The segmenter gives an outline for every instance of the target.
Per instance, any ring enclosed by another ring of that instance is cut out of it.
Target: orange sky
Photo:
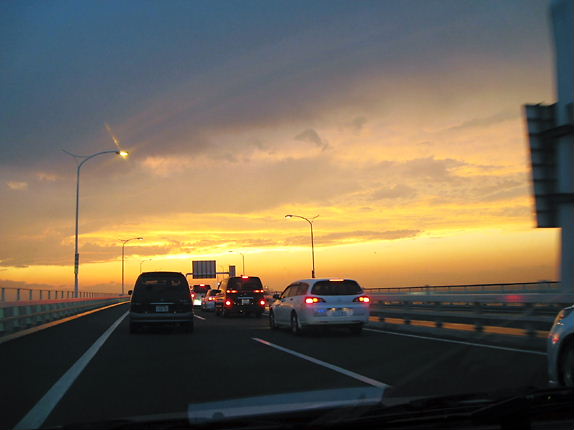
[[[240,252],[245,254],[247,274],[259,275],[271,290],[281,290],[289,281],[310,276],[309,225],[301,220],[283,218],[289,213],[316,218],[315,225],[317,276],[351,276],[368,288],[433,284],[520,282],[556,279],[558,239],[555,229],[535,229],[522,104],[553,101],[550,46],[544,12],[546,2],[508,3],[489,2],[457,8],[450,2],[417,14],[386,2],[327,12],[315,5],[321,20],[296,27],[271,11],[276,27],[266,40],[264,23],[242,31],[235,37],[248,38],[250,31],[262,33],[239,49],[225,48],[234,36],[205,29],[206,52],[193,58],[176,40],[177,21],[166,32],[173,38],[162,59],[135,75],[120,68],[109,84],[119,86],[110,99],[96,90],[106,83],[87,72],[95,64],[77,61],[78,75],[68,76],[62,93],[45,95],[41,103],[53,100],[46,112],[38,110],[36,101],[20,118],[16,106],[13,120],[0,140],[8,155],[0,168],[1,225],[0,280],[4,286],[73,287],[74,162],[59,149],[88,154],[114,148],[106,127],[107,123],[130,155],[126,161],[109,156],[91,160],[82,170],[80,223],[81,289],[118,292],[121,279],[121,239],[142,236],[146,239],[126,246],[126,284],[133,283],[142,263],[145,270],[190,271],[192,259],[215,259],[222,268],[234,263],[241,270]],[[136,37],[122,33],[116,36],[131,46],[130,56],[109,58],[126,69],[151,55]],[[78,91],[92,91],[81,120],[73,116],[82,109],[71,95]],[[41,33],[30,33],[27,40],[14,36],[16,46],[33,42],[49,51]],[[390,9],[413,19],[400,28],[388,18]],[[50,89],[49,83],[34,93],[13,92],[19,104]],[[210,43],[226,52],[220,58],[208,50]],[[52,25],[38,14],[39,29]],[[188,63],[183,74],[175,59]],[[106,46],[102,56],[121,48]],[[178,12],[165,4],[165,15]],[[42,121],[53,109],[52,121]],[[31,62],[30,71],[41,65]]]

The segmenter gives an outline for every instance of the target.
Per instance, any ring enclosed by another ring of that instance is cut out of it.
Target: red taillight
[[[263,290],[253,290],[253,293],[262,293],[265,291]]]
[[[370,298],[366,296],[361,296],[354,299],[353,302],[370,303]]]
[[[265,306],[266,304],[265,300],[260,300],[259,303],[261,306]]]
[[[195,294],[193,292],[191,295],[192,300],[193,299],[195,298]]]
[[[238,293],[238,290],[230,290],[227,292],[232,293]]]
[[[225,306],[230,306],[232,305],[232,301],[228,300],[225,301]]]
[[[312,304],[316,303],[325,302],[325,300],[321,298],[317,297],[306,297],[305,299],[305,303],[308,304]]]
[[[242,278],[243,279],[247,279],[250,277],[248,276],[243,275]]]
[[[208,297],[208,301],[212,301],[215,299],[212,297]]]

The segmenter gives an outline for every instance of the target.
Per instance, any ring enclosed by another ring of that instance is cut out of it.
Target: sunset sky
[[[526,103],[553,103],[553,58],[546,0],[210,1],[23,1],[3,1],[0,8],[0,278],[1,286],[73,288],[75,184],[76,164],[62,149],[82,155],[116,148],[106,123],[130,155],[126,160],[108,154],[91,160],[82,168],[80,218],[80,290],[119,292],[121,280],[121,239],[145,237],[126,246],[126,285],[133,283],[143,261],[144,270],[191,271],[191,260],[215,259],[222,269],[234,263],[241,272],[241,255],[245,255],[246,273],[260,276],[271,290],[281,290],[288,282],[311,276],[309,225],[301,219],[285,219],[283,215],[319,216],[314,223],[317,276],[350,276],[368,288],[397,286],[538,281],[557,278],[558,234],[555,229],[536,229],[530,187],[530,166],[522,106]]]

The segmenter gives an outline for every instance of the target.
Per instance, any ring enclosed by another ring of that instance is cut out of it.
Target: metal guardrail
[[[63,299],[45,300],[25,300],[0,302],[0,336],[2,336],[56,320],[64,318],[97,308],[127,300],[127,296],[108,295],[105,297]]]
[[[457,285],[432,286],[428,285],[422,286],[398,287],[382,288],[376,288],[364,289],[368,292],[395,293],[410,293],[417,292],[430,294],[431,293],[496,293],[542,292],[555,292],[560,290],[560,283],[553,281],[540,281],[539,282],[517,283],[481,284]]]
[[[62,299],[70,299],[74,298],[74,290],[68,290],[38,289],[28,288],[0,287],[0,303],[11,301],[53,300]],[[89,292],[79,292],[79,298],[89,298],[108,297],[114,294],[99,292]]]
[[[442,328],[447,323],[454,323],[472,325],[477,332],[482,332],[486,326],[525,329],[528,336],[537,336],[537,330],[549,330],[557,313],[561,309],[574,303],[574,294],[561,294],[557,292],[535,293],[504,293],[490,294],[485,293],[439,294],[415,291],[408,293],[370,293],[372,300],[371,315],[376,316],[383,322],[387,319],[402,319],[404,324],[409,325],[414,321],[424,321],[433,323],[435,328]]]

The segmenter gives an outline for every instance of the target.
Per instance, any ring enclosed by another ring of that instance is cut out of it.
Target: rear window
[[[342,281],[320,281],[315,283],[310,293],[321,296],[348,295],[356,295],[362,293],[362,289],[356,281],[348,280]]]
[[[207,294],[207,296],[214,296],[220,293],[222,291],[220,290],[212,290],[214,289],[210,290]]]
[[[190,299],[189,288],[187,281],[183,275],[148,275],[144,276],[140,276],[136,282],[132,298],[135,301],[157,301]]]
[[[245,278],[241,277],[235,278],[230,278],[228,285],[228,290],[263,290],[263,287],[260,278],[256,277],[249,277]]]
[[[210,286],[208,285],[194,285],[193,288],[193,292],[197,294],[203,294],[207,293],[210,289]]]

